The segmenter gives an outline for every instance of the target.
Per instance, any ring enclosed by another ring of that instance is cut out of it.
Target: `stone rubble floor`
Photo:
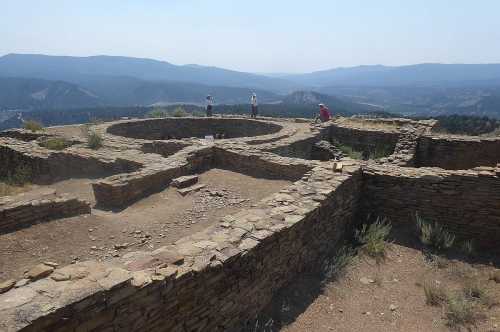
[[[39,263],[54,262],[62,266],[78,261],[93,260],[101,261],[110,260],[131,251],[144,250],[148,251],[170,244],[187,235],[200,231],[217,222],[223,217],[236,212],[241,209],[250,207],[255,203],[289,185],[291,181],[260,179],[221,169],[212,169],[200,175],[200,183],[208,185],[203,190],[182,197],[173,186],[161,192],[145,198],[118,212],[111,212],[94,209],[91,215],[83,215],[39,224],[11,233],[0,235],[0,280],[21,278],[26,271]],[[46,187],[55,189],[59,193],[68,192],[95,204],[89,179],[73,179],[56,183]],[[36,186],[36,190],[40,190],[46,186]]]

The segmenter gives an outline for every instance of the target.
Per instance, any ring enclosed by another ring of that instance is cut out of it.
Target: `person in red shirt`
[[[315,122],[317,122],[318,118],[319,118],[321,122],[326,122],[330,120],[331,118],[331,116],[328,107],[323,104],[319,104],[320,112],[319,110],[319,115],[315,118]]]

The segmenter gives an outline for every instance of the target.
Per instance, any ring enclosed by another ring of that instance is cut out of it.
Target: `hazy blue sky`
[[[0,0],[0,55],[8,53],[39,53],[61,55],[91,55],[104,54],[154,58],[178,64],[194,63],[255,72],[298,72],[364,64],[378,64],[395,65],[427,62],[470,63],[500,62],[500,1],[496,0],[342,0],[254,0],[250,1],[228,0]]]

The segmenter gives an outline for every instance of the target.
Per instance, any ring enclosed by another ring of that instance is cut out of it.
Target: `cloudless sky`
[[[304,72],[346,66],[369,64],[399,65],[429,62],[460,63],[500,63],[500,0],[254,0],[250,1],[230,0],[0,0],[0,55],[11,53],[34,53],[83,56],[103,54],[153,58],[177,64],[192,64],[210,65],[243,71],[262,72]]]

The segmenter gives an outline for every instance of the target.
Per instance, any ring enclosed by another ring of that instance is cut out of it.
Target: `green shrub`
[[[40,143],[40,145],[48,149],[53,150],[62,150],[72,145],[71,144],[70,142],[63,138],[50,138]]]
[[[480,317],[477,312],[473,302],[468,299],[468,298],[461,294],[456,295],[448,298],[446,308],[446,316],[448,325],[453,328],[457,328],[460,326],[468,327],[469,326],[474,326],[479,318]]]
[[[324,274],[324,283],[335,280],[339,277],[344,273],[345,269],[353,260],[355,255],[355,251],[352,247],[348,246],[343,246],[338,250],[333,258],[329,261],[328,261],[323,270]]]
[[[383,158],[388,156],[392,154],[393,152],[393,150],[391,146],[387,145],[377,145],[374,150],[370,152],[370,156],[369,159],[373,159],[371,160]]]
[[[431,222],[426,220],[420,217],[417,212],[416,216],[417,226],[419,233],[419,237],[422,243],[427,246],[431,247],[437,250],[447,249],[452,247],[455,240],[455,236],[447,231],[443,226],[435,222]]]
[[[435,282],[429,282],[427,281],[423,283],[423,285],[424,293],[426,298],[426,302],[428,305],[435,306],[439,305],[447,301],[448,297],[446,290]]]
[[[168,116],[168,112],[165,110],[159,107],[156,107],[151,111],[146,114],[146,117],[153,118],[161,118],[166,117]]]
[[[6,191],[11,190],[6,186],[22,186],[31,182],[32,178],[32,171],[30,167],[25,164],[21,163],[13,169],[8,171],[6,175],[0,179],[0,181],[4,182],[6,185],[3,190]]]
[[[172,116],[175,117],[185,117],[189,115],[183,108],[179,106],[172,112]]]
[[[28,120],[24,122],[23,127],[24,129],[29,130],[33,132],[41,131],[43,128],[42,124],[34,120]]]
[[[88,134],[88,140],[87,144],[90,149],[92,149],[96,150],[102,147],[103,143],[101,142],[103,141],[101,136],[97,133],[94,131],[90,131]]]
[[[337,146],[342,152],[345,155],[352,159],[361,160],[363,157],[363,153],[359,151],[354,150],[351,146],[340,144],[337,145]]]
[[[471,299],[480,299],[485,297],[486,295],[486,291],[482,284],[476,279],[467,279],[465,282],[463,290],[464,295]]]
[[[355,236],[356,240],[362,244],[362,249],[365,253],[379,261],[385,257],[386,253],[386,240],[390,232],[392,227],[390,223],[384,218],[378,218],[375,222],[369,225],[367,224],[363,224],[361,229],[356,231]]]
[[[0,182],[0,197],[13,195],[19,192],[19,187],[13,186],[7,183]]]
[[[463,242],[460,247],[460,251],[464,254],[470,257],[471,255],[472,257],[475,253],[475,245],[473,240],[471,239]]]

